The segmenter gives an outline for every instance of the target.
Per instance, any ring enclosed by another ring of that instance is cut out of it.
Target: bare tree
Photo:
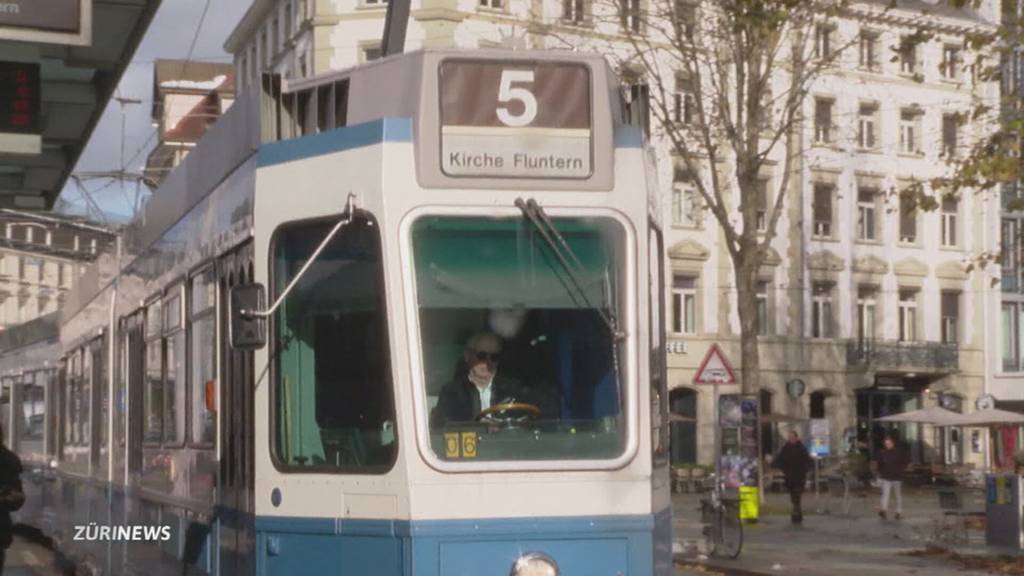
[[[845,0],[649,0],[642,14],[639,0],[609,0],[603,12],[596,4],[592,18],[617,17],[620,31],[610,42],[626,51],[609,46],[608,54],[619,59],[623,72],[641,77],[649,84],[650,108],[657,134],[671,144],[675,161],[683,166],[722,234],[735,277],[741,344],[742,392],[757,392],[759,369],[757,297],[758,272],[770,251],[803,147],[802,134],[810,91],[815,81],[835,65],[840,54],[859,40],[855,38],[839,39],[836,19],[857,17]],[[828,118],[817,118],[818,139],[828,139],[833,128]],[[775,177],[771,186],[761,177],[768,169]],[[872,8],[877,16],[889,9],[883,4]],[[567,11],[576,6],[567,0]]]

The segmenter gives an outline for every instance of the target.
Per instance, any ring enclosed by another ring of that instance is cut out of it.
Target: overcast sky
[[[185,59],[198,27],[199,33],[191,60],[211,62],[231,62],[231,57],[222,50],[226,38],[251,4],[251,0],[163,0],[160,8],[124,75],[115,94],[123,98],[142,100],[141,104],[125,104],[124,159],[119,158],[122,147],[122,107],[117,101],[111,100],[75,168],[75,172],[98,172],[119,170],[124,162],[127,172],[141,172],[148,154],[156,142],[151,118],[153,62],[158,58]],[[135,185],[109,179],[90,179],[84,181],[84,186],[111,218],[124,219],[130,216],[135,196]],[[60,197],[74,213],[85,213],[85,203],[73,180],[69,180]]]

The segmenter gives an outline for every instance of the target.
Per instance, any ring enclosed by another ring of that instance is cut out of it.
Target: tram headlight
[[[513,565],[509,576],[559,576],[560,572],[555,561],[545,554],[537,552],[531,552],[523,555],[518,558]]]

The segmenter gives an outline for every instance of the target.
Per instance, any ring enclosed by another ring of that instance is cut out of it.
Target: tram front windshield
[[[411,229],[430,445],[438,458],[449,461],[568,460],[611,459],[623,453],[626,437],[623,339],[614,337],[613,328],[621,317],[625,284],[625,231],[614,218],[551,218],[552,229],[540,230],[524,217],[491,218],[458,216],[431,216],[418,219]]]

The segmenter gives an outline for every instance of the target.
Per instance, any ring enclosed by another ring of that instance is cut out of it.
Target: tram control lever
[[[246,309],[239,310],[239,315],[245,319],[264,319],[273,314],[290,292],[294,288],[321,253],[340,230],[352,222],[357,208],[355,202],[355,195],[350,193],[347,198],[345,217],[340,220],[323,239],[311,256],[291,281],[281,293],[271,307],[265,311]]]
[[[270,308],[262,311],[265,292],[264,286],[258,283],[244,284],[232,287],[229,296],[230,304],[228,330],[230,347],[235,350],[254,350],[262,348],[266,343],[266,328],[264,320],[275,312],[340,230],[354,221],[357,208],[355,194],[349,193],[347,198],[345,214],[326,235],[306,262],[284,289]]]

